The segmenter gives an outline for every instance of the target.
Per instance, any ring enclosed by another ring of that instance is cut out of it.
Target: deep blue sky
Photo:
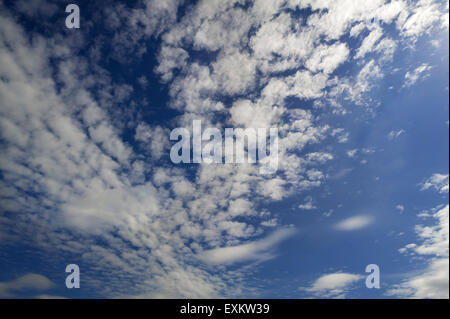
[[[448,298],[448,253],[449,73],[448,2],[381,1],[368,10],[361,3],[332,5],[284,3],[261,13],[267,5],[250,1],[233,4],[170,1],[163,5],[157,1],[105,2],[77,1],[81,11],[80,30],[64,28],[66,1],[0,1],[0,85],[1,89],[0,156],[0,298],[66,297],[71,298],[139,297],[384,298]],[[263,177],[238,165],[174,164],[169,159],[171,129],[192,124],[193,118],[222,127],[250,127],[266,124],[280,129],[281,148],[278,173]],[[65,265],[75,263],[81,268],[81,289],[65,288]],[[364,285],[367,264],[378,264],[381,272],[381,289],[369,289]],[[434,277],[447,284],[447,292],[433,285]],[[253,102],[255,109],[238,107],[241,101]],[[301,76],[325,78],[322,84]],[[323,161],[313,158],[311,153],[330,157]],[[22,279],[28,274],[38,274],[40,279]],[[381,32],[371,45],[367,39]],[[435,266],[446,261],[447,270]],[[417,225],[431,226],[427,233]],[[357,57],[365,45],[367,53]],[[274,81],[284,83],[272,89]]]

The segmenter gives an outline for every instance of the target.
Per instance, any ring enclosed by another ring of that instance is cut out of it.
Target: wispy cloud
[[[399,130],[393,130],[389,132],[387,136],[389,140],[393,140],[398,138],[399,137],[406,132],[404,131],[406,130],[401,129]]]
[[[423,64],[412,71],[410,72],[408,71],[405,75],[405,81],[403,86],[406,87],[410,87],[416,83],[417,81],[422,80],[428,77],[430,75],[426,72],[430,70],[431,70],[431,66],[425,63]]]
[[[430,226],[416,225],[416,232],[421,241],[420,243],[411,243],[398,250],[404,254],[413,254],[423,256],[431,256],[425,269],[414,275],[406,279],[402,283],[394,285],[386,294],[404,297],[421,298],[449,298],[449,208],[447,204],[444,208],[435,209],[435,213],[431,216],[438,222],[434,225]]]
[[[210,264],[231,264],[244,261],[262,261],[270,259],[276,255],[273,250],[277,244],[296,233],[294,229],[287,228],[285,229],[277,230],[268,236],[262,239],[242,245],[217,248],[212,250],[208,250],[201,253],[199,257],[202,260]]]

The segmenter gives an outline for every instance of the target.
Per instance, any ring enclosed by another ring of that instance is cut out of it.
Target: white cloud
[[[343,220],[335,225],[335,228],[342,231],[349,231],[358,230],[366,227],[370,225],[373,221],[373,217],[366,215],[359,215],[351,217],[350,217],[344,220]]]
[[[364,278],[364,276],[356,274],[337,272],[338,273],[327,274],[320,277],[309,287],[300,289],[312,293],[318,297],[327,298],[344,298],[347,291],[351,289],[355,284]]]
[[[268,227],[275,227],[279,225],[278,219],[274,218],[266,221],[261,222],[261,226]]]
[[[316,72],[320,70],[328,74],[333,72],[339,65],[347,60],[349,54],[349,50],[345,43],[336,43],[330,46],[326,46],[322,45],[316,48],[315,49],[313,55],[306,61],[306,65],[311,71]]]
[[[365,64],[354,79],[350,79],[346,78],[338,80],[339,79],[334,79],[328,83],[335,84],[331,89],[328,95],[331,99],[335,99],[343,97],[360,105],[366,105],[373,100],[369,99],[364,99],[366,93],[370,91],[374,86],[377,80],[381,79],[384,75],[382,72],[380,67],[375,60],[371,60]]]
[[[393,140],[398,138],[400,136],[405,133],[405,130],[401,129],[399,130],[393,130],[388,133],[387,137],[389,140]]]
[[[399,253],[425,257],[429,257],[425,268],[408,277],[399,284],[394,285],[386,294],[391,295],[413,298],[449,298],[449,204],[444,205],[440,205],[432,210],[432,213],[420,213],[418,217],[433,218],[435,223],[431,225],[416,225],[415,230],[420,240],[419,243],[409,243],[404,247],[399,249]],[[427,189],[433,186],[440,193],[444,187],[444,192],[448,192],[448,175],[435,174],[422,186]]]
[[[142,43],[147,37],[158,35],[163,32],[176,21],[178,8],[180,2],[176,0],[161,1],[155,0],[141,1],[141,8],[130,8],[124,5],[111,5],[104,8],[105,14],[108,18],[106,24],[110,29],[115,30],[114,35],[110,40],[112,44],[113,56],[120,61],[127,61],[131,58],[140,58],[146,51],[146,47]]]
[[[411,277],[411,278],[399,285],[396,285],[386,293],[389,295],[420,299],[432,298],[433,299],[449,299],[449,258],[440,258],[432,261],[423,273],[419,275]]]
[[[275,256],[273,250],[277,244],[278,244],[283,240],[291,236],[295,233],[295,229],[281,229],[274,232],[265,238],[252,242],[236,246],[223,247],[205,251],[200,254],[199,258],[210,264],[231,264],[239,262],[251,260],[252,261],[261,261],[273,258]]]
[[[189,55],[184,49],[180,48],[176,48],[169,46],[163,46],[159,54],[158,59],[159,64],[155,70],[157,73],[161,74],[161,79],[166,82],[172,80],[173,74],[174,69],[183,69],[186,65],[186,61]]]
[[[428,226],[416,225],[416,232],[423,242],[419,245],[415,244],[412,246],[406,247],[412,249],[416,253],[422,255],[434,255],[439,257],[443,257],[448,256],[449,250],[449,245],[448,241],[449,237],[449,231],[448,227],[449,223],[449,209],[448,204],[447,206],[438,210],[431,216],[439,222],[433,226]]]
[[[381,32],[383,31],[378,28],[374,29],[376,30],[371,31],[371,32],[363,41],[361,45],[358,49],[356,53],[355,58],[360,58],[364,57],[367,53],[371,52],[375,44],[381,37],[383,33]]]
[[[355,37],[359,35],[365,28],[365,23],[361,22],[351,28],[349,36],[350,35],[351,37]]]
[[[417,298],[449,298],[449,206],[435,209],[435,213],[431,216],[438,222],[432,226],[424,226],[420,225],[416,226],[416,232],[422,243],[411,243],[398,250],[402,253],[412,253],[422,256],[433,256],[428,261],[427,267],[418,274],[408,278],[401,283],[393,286],[387,293],[389,295],[394,295],[402,297]]]
[[[330,136],[337,137],[338,143],[344,143],[348,142],[349,133],[344,130],[346,129],[340,128],[335,128],[337,129],[333,129]]]
[[[55,285],[46,277],[38,274],[30,273],[22,276],[11,281],[7,282],[0,282],[0,298],[9,298],[14,297],[15,294],[21,292],[27,292],[44,291],[50,289]]]
[[[429,32],[434,23],[440,20],[441,16],[439,5],[433,1],[425,0],[421,0],[423,1],[418,1],[412,9],[412,13],[409,17],[406,12],[402,12],[397,22],[397,27],[401,32],[405,36],[416,38],[420,35],[426,32]]]
[[[307,196],[304,201],[305,202],[297,207],[303,210],[312,210],[317,208],[313,205],[313,200],[311,196]]]
[[[151,127],[144,123],[139,123],[136,129],[135,139],[141,143],[144,152],[148,152],[153,159],[157,160],[167,154],[170,145],[167,137],[168,137],[170,133],[168,129],[163,128],[160,126]]]
[[[434,174],[424,182],[421,185],[421,190],[427,190],[431,188],[433,188],[439,192],[444,194],[449,192],[449,175],[447,174],[441,174],[438,173]]]
[[[355,157],[358,151],[358,149],[353,149],[348,151],[346,152],[348,153],[346,153],[348,157],[352,158]]]
[[[243,93],[245,92],[254,85],[256,74],[256,69],[257,61],[251,58],[248,53],[245,54],[237,52],[233,52],[231,53],[227,53],[217,59],[217,61],[211,65],[214,71],[213,77],[216,77],[219,84],[220,89],[224,91],[224,93],[231,94]]]
[[[422,80],[429,76],[430,75],[426,72],[432,69],[432,67],[425,63],[424,63],[411,72],[408,71],[405,75],[405,81],[403,85],[405,87],[410,87],[415,84],[418,80]]]
[[[390,38],[383,38],[383,39],[379,41],[379,43],[375,46],[374,51],[377,52],[382,52],[383,54],[381,58],[380,57],[380,61],[392,61],[393,59],[394,54],[397,47],[397,42]]]

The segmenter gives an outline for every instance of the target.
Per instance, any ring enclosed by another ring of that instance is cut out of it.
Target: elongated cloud
[[[353,285],[359,281],[364,278],[364,276],[356,274],[340,272],[335,273],[325,274],[318,278],[314,282],[310,287],[302,288],[301,289],[312,293],[319,297],[327,297],[340,298],[345,297],[346,291],[350,289]]]
[[[366,215],[357,215],[359,216],[354,216],[346,219],[336,224],[335,227],[337,230],[346,231],[351,231],[361,229],[366,227],[370,225],[373,221],[373,217]]]
[[[291,236],[295,233],[295,229],[286,229],[277,230],[268,236],[262,239],[242,245],[218,248],[206,251],[201,254],[200,258],[210,264],[231,264],[239,262],[251,260],[254,261],[261,261],[269,259],[275,256],[273,249],[282,241]]]
[[[50,289],[55,285],[46,277],[38,274],[30,273],[22,276],[11,281],[7,282],[0,282],[0,298],[14,297],[15,293],[26,291],[26,292],[33,291],[44,291]]]

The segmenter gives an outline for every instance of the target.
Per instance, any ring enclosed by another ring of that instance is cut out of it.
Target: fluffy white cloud
[[[350,150],[346,152],[347,156],[351,158],[355,157],[358,151],[358,149],[354,149]]]
[[[135,139],[141,143],[143,150],[149,154],[152,158],[156,160],[160,159],[163,155],[167,155],[170,144],[167,138],[170,134],[169,130],[161,127],[161,126],[150,127],[150,126],[144,123],[139,123],[136,129]]]
[[[130,57],[135,58],[141,57],[146,51],[146,47],[143,44],[146,38],[160,34],[176,21],[178,8],[180,1],[176,0],[161,1],[153,0],[139,1],[140,9],[130,8],[122,4],[107,6],[104,8],[106,17],[106,24],[110,29],[115,30],[113,38],[109,40],[112,44],[114,58],[120,61],[128,61]],[[134,53],[131,56],[130,52]]]
[[[441,174],[438,173],[434,174],[424,182],[421,185],[421,190],[426,190],[432,188],[436,190],[440,193],[448,193],[449,191],[449,175],[447,174]]]
[[[310,58],[306,61],[306,65],[311,71],[316,72],[319,70],[324,72],[328,74],[333,72],[339,65],[347,60],[349,54],[349,50],[345,43],[336,43],[330,46],[326,46],[322,45],[315,48],[314,52]]]
[[[413,277],[399,285],[396,286],[388,291],[388,295],[392,295],[411,298],[422,299],[430,298],[435,299],[449,299],[449,258],[440,258],[433,260],[423,273]]]
[[[409,243],[404,247],[399,249],[399,253],[408,254],[415,256],[428,257],[426,261],[427,266],[417,274],[410,276],[400,283],[393,286],[386,294],[391,295],[413,298],[449,298],[449,204],[437,206],[429,213],[427,212],[419,214],[420,217],[430,218],[434,218],[434,224],[425,226],[421,224],[416,225],[415,229],[420,241],[417,243]],[[431,188],[432,187],[440,193],[448,193],[448,175],[435,174],[422,184],[422,190]]]
[[[160,51],[158,58],[159,63],[155,71],[160,74],[163,81],[170,81],[173,77],[173,73],[174,69],[183,69],[186,65],[186,61],[189,56],[188,52],[180,48],[176,48],[169,46],[163,46]]]
[[[303,204],[301,204],[297,207],[303,210],[312,210],[318,208],[313,205],[313,200],[311,196],[307,196],[304,201]]]
[[[430,216],[438,222],[432,226],[424,226],[420,225],[416,226],[416,232],[422,243],[411,243],[398,250],[402,253],[412,253],[423,256],[433,256],[428,262],[428,266],[417,275],[411,276],[398,285],[394,285],[387,293],[391,295],[414,298],[449,298],[449,206],[435,209],[435,213]]]
[[[431,216],[437,220],[437,224],[433,226],[428,226],[416,225],[416,232],[423,242],[419,245],[415,244],[409,244],[409,246],[400,250],[405,253],[408,249],[412,249],[415,253],[422,255],[434,255],[440,257],[448,256],[449,250],[449,245],[448,241],[449,237],[449,231],[448,227],[449,223],[449,208],[448,205],[443,208],[439,209]]]
[[[329,83],[333,85],[328,95],[332,99],[338,99],[341,97],[361,105],[366,105],[373,100],[369,99],[365,100],[365,94],[371,90],[374,87],[376,80],[382,79],[384,75],[381,71],[380,67],[375,60],[371,60],[364,65],[357,75],[355,79],[350,79],[346,78],[342,79],[334,79]]]
[[[371,31],[371,32],[363,41],[361,45],[358,49],[356,53],[355,58],[361,58],[365,56],[366,54],[372,50],[375,44],[381,37],[383,33],[381,32],[383,31],[378,28],[374,29],[376,30]]]
[[[421,0],[414,4],[411,4],[412,10],[412,14],[408,16],[407,12],[402,12],[397,22],[397,27],[403,35],[410,37],[417,38],[421,34],[425,32],[429,32],[431,28],[435,22],[440,21],[442,14],[439,4],[433,1],[425,0]]]

